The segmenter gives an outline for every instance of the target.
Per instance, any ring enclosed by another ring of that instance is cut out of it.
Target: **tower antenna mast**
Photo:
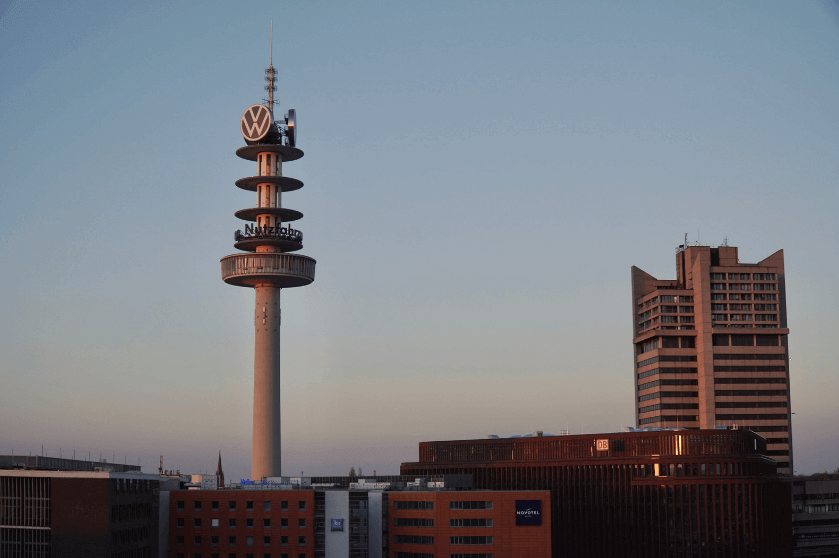
[[[265,89],[268,94],[266,104],[272,116],[272,121],[275,102],[274,97],[274,93],[277,89],[275,81],[276,75],[276,71],[273,66],[273,20],[271,20],[270,58],[269,68],[265,70],[265,81],[267,82]]]

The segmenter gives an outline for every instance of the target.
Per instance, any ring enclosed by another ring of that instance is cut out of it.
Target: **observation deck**
[[[315,268],[316,260],[307,256],[295,254],[258,252],[238,254],[227,256],[221,259],[222,279],[228,284],[245,287],[253,287],[263,284],[268,284],[282,288],[288,288],[304,286],[313,282],[315,275]]]

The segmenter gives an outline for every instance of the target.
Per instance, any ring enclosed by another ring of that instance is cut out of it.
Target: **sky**
[[[283,205],[303,212],[304,254],[318,260],[314,284],[284,291],[282,341],[283,475],[342,475],[352,467],[388,475],[418,457],[417,442],[545,432],[613,432],[634,424],[630,268],[635,265],[661,279],[675,278],[675,248],[684,241],[739,246],[742,261],[756,261],[785,250],[795,470],[802,474],[839,468],[837,399],[839,142],[839,9],[834,2],[376,2],[150,2],[3,1],[0,13],[0,453],[106,457],[156,470],[162,454],[164,468],[194,473],[214,470],[219,450],[229,479],[249,477],[252,415],[254,292],[222,283],[219,259],[234,252],[235,211],[254,205],[253,194],[235,188],[234,180],[254,174],[254,164],[237,158],[239,117],[249,105],[261,102],[274,20],[273,63],[279,74],[277,115],[296,108],[303,159],[284,165],[284,174],[302,180],[306,187],[283,196]]]

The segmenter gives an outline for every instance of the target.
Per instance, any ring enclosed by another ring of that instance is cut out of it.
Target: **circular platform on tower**
[[[236,154],[241,158],[251,161],[257,161],[257,156],[261,153],[277,153],[281,155],[283,163],[299,159],[304,155],[303,151],[297,148],[293,147],[276,144],[257,144],[243,147],[237,149]]]
[[[236,186],[242,189],[250,191],[256,191],[258,184],[278,184],[283,192],[288,192],[297,190],[303,187],[303,183],[299,180],[293,178],[280,176],[254,176],[243,178],[236,181]]]
[[[247,238],[234,243],[234,247],[237,249],[251,252],[255,252],[259,246],[272,246],[277,247],[284,252],[293,252],[302,249],[303,245],[299,242],[279,238],[263,237]]]
[[[316,260],[307,256],[281,253],[248,253],[230,255],[221,259],[222,278],[226,283],[238,286],[253,287],[263,284],[268,284],[282,288],[290,288],[308,285],[314,280]]]
[[[259,208],[251,208],[240,210],[235,213],[235,216],[243,220],[250,221],[255,221],[258,215],[277,215],[283,223],[301,219],[304,215],[300,212],[295,210],[285,208],[267,207],[261,207]]]

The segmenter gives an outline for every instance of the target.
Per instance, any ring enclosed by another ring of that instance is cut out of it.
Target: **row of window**
[[[152,491],[152,485],[150,480],[140,479],[126,479],[120,478],[111,480],[111,486],[116,493],[133,494],[150,494]]]
[[[711,316],[713,321],[747,321],[770,322],[778,322],[777,314],[723,314],[715,313]]]
[[[785,378],[715,378],[715,384],[785,384],[787,383]]]
[[[394,518],[394,527],[434,527],[434,519],[424,518]]]
[[[751,301],[749,300],[769,302],[770,301],[777,301],[777,294],[773,293],[727,293],[715,292],[711,294],[711,301],[723,301],[727,300],[732,301]]]
[[[271,528],[272,524],[271,518],[262,518],[262,528]],[[193,528],[202,528],[202,518],[197,517],[193,519]],[[210,527],[217,528],[220,526],[220,520],[217,518],[210,518]],[[237,518],[228,518],[228,528],[237,528]],[[280,518],[280,528],[289,528],[289,518]],[[252,518],[245,518],[245,524],[246,528],[253,528],[255,520]],[[176,518],[176,527],[181,528],[185,527],[185,518]],[[298,518],[298,528],[306,528],[306,518]]]
[[[752,284],[746,283],[711,283],[711,291],[721,291],[725,290],[732,291],[747,291],[751,290],[758,291],[777,291],[777,286],[773,283],[756,283]]]
[[[715,397],[745,397],[754,396],[758,397],[781,396],[787,396],[787,390],[715,390]]]
[[[659,318],[653,318],[650,322],[654,324],[657,323],[694,323],[694,316],[676,316],[664,315]]]
[[[643,308],[647,308],[660,302],[663,303],[693,303],[695,297],[688,295],[664,295],[660,296],[656,296],[638,305],[639,312]]]
[[[649,412],[661,409],[666,410],[671,410],[698,409],[698,403],[666,403],[664,404],[657,404],[647,407],[643,407],[639,409],[639,413]]]
[[[193,503],[193,510],[197,511],[201,511],[203,507],[203,501],[196,499]],[[272,501],[262,501],[262,511],[272,511]],[[280,501],[280,511],[289,511],[289,501]],[[229,501],[227,507],[228,511],[235,511],[237,508],[237,501]],[[220,506],[220,501],[211,501],[211,511],[218,511]],[[254,511],[254,501],[246,501],[245,507],[246,511]],[[185,500],[177,500],[177,511],[185,510]],[[297,510],[303,511],[306,510],[306,501],[298,501]]]
[[[714,323],[713,326],[715,328],[724,328],[735,329],[739,328],[748,329],[776,329],[780,327],[777,323],[751,323],[743,325],[735,323],[727,322],[729,323]]]
[[[742,463],[736,462],[730,462],[728,463],[677,463],[663,464],[659,466],[658,476],[710,476],[733,475],[742,475],[746,473]]]
[[[698,392],[694,391],[682,391],[670,392],[664,391],[666,392],[656,392],[644,395],[638,397],[638,401],[641,402],[653,399],[657,399],[661,397],[673,397],[690,398],[694,398],[698,397]]]
[[[202,558],[202,553],[193,553],[189,556],[193,558]],[[225,558],[237,558],[237,553],[227,553]],[[210,553],[209,558],[220,558],[220,553]],[[272,558],[271,553],[262,553],[260,558]],[[246,553],[243,558],[255,558],[254,553]],[[183,552],[176,553],[176,558],[186,558]],[[298,553],[296,558],[307,558],[306,553]],[[281,558],[290,558],[288,553],[283,553],[278,556]]]
[[[714,372],[786,372],[786,366],[717,366],[713,366]]]
[[[714,360],[785,360],[785,354],[714,354]]]
[[[839,499],[839,493],[802,493],[793,495],[793,500],[814,500],[835,499]]]
[[[455,518],[450,520],[450,527],[493,527],[493,518]]]
[[[659,416],[647,418],[639,420],[639,424],[642,425],[657,423],[662,421],[667,422],[693,422],[698,421],[698,416],[688,415],[671,415],[669,416]]]
[[[695,337],[666,336],[659,338],[654,338],[647,341],[642,344],[637,345],[638,355],[660,348],[668,349],[669,348],[695,348]],[[680,356],[664,355],[660,357],[651,357],[654,358],[660,358],[665,361],[676,361],[689,357]],[[641,361],[637,366],[643,366],[645,361]],[[697,357],[693,356],[691,360],[695,361]],[[650,360],[647,364],[656,361]]]
[[[493,536],[451,536],[449,544],[452,545],[493,545]],[[421,535],[394,535],[394,544],[411,544],[434,545],[434,537]]]
[[[639,379],[640,379],[659,374],[697,374],[697,368],[691,367],[666,367],[664,368],[657,368],[646,371],[637,375]]]
[[[717,421],[730,421],[753,420],[786,420],[789,416],[785,414],[716,414],[715,416]]]
[[[787,408],[787,402],[783,401],[778,402],[715,402],[715,408],[770,408],[774,407]]]
[[[698,380],[670,379],[661,379],[659,380],[655,380],[651,382],[639,385],[639,391],[640,391],[661,385],[668,385],[672,386],[679,385],[690,385],[694,386],[698,385]]]
[[[746,273],[728,273],[727,278],[729,280],[747,280],[751,279],[755,280],[772,281],[776,280],[776,273],[756,273],[752,274]],[[726,280],[726,273],[711,273],[711,280]]]
[[[134,520],[135,519],[149,517],[151,514],[151,503],[140,503],[138,504],[129,504],[113,506],[111,508],[111,519],[113,522]]]
[[[227,546],[237,546],[237,536],[232,535],[227,537]],[[200,534],[193,537],[193,546],[201,546],[203,543],[203,538]],[[210,544],[213,546],[219,546],[221,537],[214,535],[210,537]],[[245,546],[254,546],[255,537],[251,536],[245,536]],[[185,537],[182,535],[176,535],[176,544],[182,547],[185,543]],[[280,536],[280,546],[289,546],[289,536]],[[263,536],[263,546],[271,546],[272,540],[272,536]],[[306,536],[298,536],[297,546],[306,546]]]
[[[696,362],[698,358],[694,355],[661,355],[659,356],[653,357],[638,362],[638,368],[639,368],[658,362]]]
[[[493,509],[493,501],[449,501],[449,509],[454,510],[474,510]]]
[[[713,346],[779,346],[779,335],[751,334],[713,334],[712,341]]]
[[[728,310],[737,311],[749,311],[753,309],[755,311],[777,311],[777,304],[733,304],[713,303],[711,307],[712,312],[717,311],[724,311]]]
[[[148,527],[138,527],[131,529],[126,529],[112,532],[112,543],[114,546],[148,540],[149,538],[149,531]]]
[[[407,501],[397,500],[393,502],[393,510],[434,510],[434,501]]]

